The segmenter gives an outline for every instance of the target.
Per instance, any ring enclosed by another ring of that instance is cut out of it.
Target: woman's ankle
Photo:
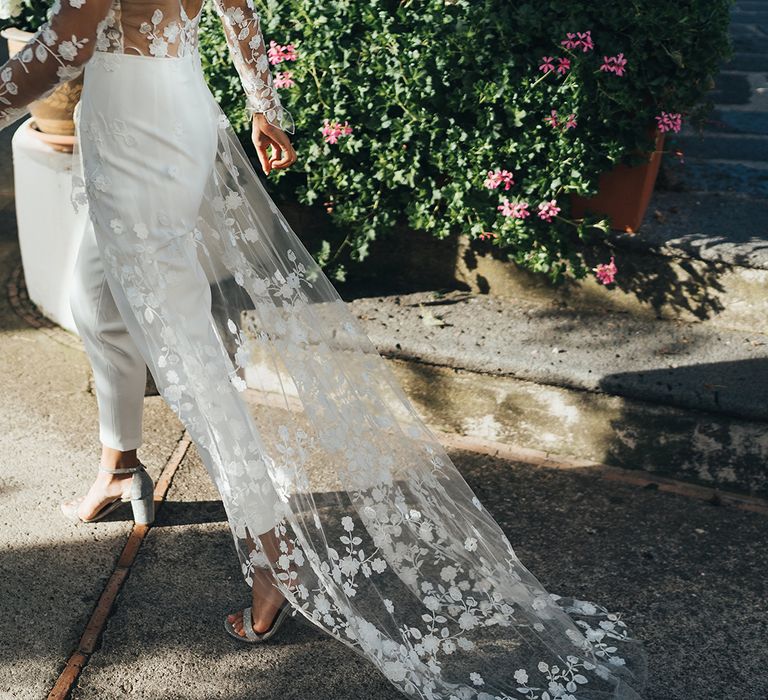
[[[136,449],[127,451],[123,451],[112,448],[106,446],[102,446],[102,451],[100,465],[108,469],[118,469],[131,468],[137,466],[139,462]]]

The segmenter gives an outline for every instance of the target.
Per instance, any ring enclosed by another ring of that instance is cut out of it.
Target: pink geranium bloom
[[[528,209],[529,205],[527,202],[515,202],[512,207],[512,217],[515,218],[524,219],[530,215],[530,213]]]
[[[571,113],[569,115],[565,124],[566,129],[570,128],[574,128],[577,124],[575,117],[575,114]]]
[[[295,46],[293,44],[281,45],[273,40],[270,42],[270,46],[267,52],[268,59],[271,64],[275,65],[285,61],[297,61],[297,54]]]
[[[503,185],[505,190],[509,190],[514,183],[513,173],[504,169],[498,169],[494,171],[488,171],[484,185],[489,189],[496,189]]]
[[[539,66],[539,70],[544,71],[542,72],[548,73],[554,70],[554,66],[552,62],[554,57],[543,56],[541,60],[542,60],[542,64]]]
[[[503,216],[508,217],[523,219],[529,216],[528,206],[529,206],[527,202],[511,202],[506,198],[504,198],[501,205],[497,207]]]
[[[591,37],[591,31],[587,31],[582,33],[577,33],[578,38],[582,47],[583,52],[586,52],[590,50],[594,47],[593,41]]]
[[[477,237],[483,240],[490,238],[497,238],[498,234],[494,232],[490,231],[484,231]]]
[[[562,45],[569,49],[574,50],[581,48],[584,53],[594,48],[593,41],[591,37],[591,31],[573,33],[571,32],[566,33],[567,39],[560,41]]]
[[[600,67],[600,71],[612,72],[621,77],[626,71],[625,67],[627,63],[627,61],[622,52],[614,56],[603,56],[603,63]]]
[[[276,72],[274,80],[274,86],[277,88],[288,88],[292,87],[296,85],[295,81],[292,78],[292,71],[284,71],[282,72]]]
[[[331,121],[325,118],[323,127],[321,129],[324,139],[328,143],[333,144],[337,143],[339,138],[343,136],[346,136],[352,133],[352,128],[346,120],[343,124],[335,120]]]
[[[614,257],[612,256],[609,263],[598,264],[593,270],[599,282],[605,285],[611,284],[615,281],[615,277],[618,272]]]
[[[557,74],[564,74],[571,68],[570,59],[566,58],[558,58],[559,63],[557,69]]]
[[[283,61],[297,61],[298,57],[296,47],[292,44],[287,44],[282,47],[283,51]]]
[[[556,205],[556,200],[551,200],[549,201],[543,202],[538,205],[538,217],[545,221],[551,222],[554,216],[562,210]]]
[[[544,120],[549,122],[553,128],[558,126],[557,115],[557,114],[556,110],[552,109],[551,112],[550,116],[545,117]]]
[[[655,117],[657,121],[659,131],[664,132],[670,131],[679,132],[681,128],[682,115],[678,113],[669,113],[662,111],[660,115]]]

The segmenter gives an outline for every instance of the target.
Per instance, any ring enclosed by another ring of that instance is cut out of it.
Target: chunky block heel
[[[155,510],[154,505],[154,484],[151,478],[143,468],[134,474],[131,485],[131,503],[134,520],[136,524],[149,525],[154,521]]]
[[[154,483],[147,473],[143,464],[139,462],[137,466],[128,468],[110,469],[99,465],[99,471],[115,474],[133,474],[128,493],[107,504],[93,517],[87,520],[81,519],[77,513],[79,501],[71,504],[62,504],[61,509],[65,516],[70,520],[77,523],[91,523],[100,520],[124,503],[131,503],[133,517],[136,524],[149,525],[154,521],[155,512],[154,501]]]

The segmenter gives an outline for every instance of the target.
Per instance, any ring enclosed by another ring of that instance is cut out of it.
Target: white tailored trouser
[[[143,404],[147,375],[147,366],[119,311],[106,278],[91,219],[87,216],[85,226],[75,265],[70,295],[70,305],[77,330],[83,342],[92,368],[99,415],[99,438],[104,446],[123,451],[135,450],[142,445],[142,424]]]

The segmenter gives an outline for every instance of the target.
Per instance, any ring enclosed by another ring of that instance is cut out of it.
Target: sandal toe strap
[[[252,615],[252,607],[246,607],[243,611],[243,628],[245,635],[249,640],[256,641],[259,639],[259,635],[253,630]]]

